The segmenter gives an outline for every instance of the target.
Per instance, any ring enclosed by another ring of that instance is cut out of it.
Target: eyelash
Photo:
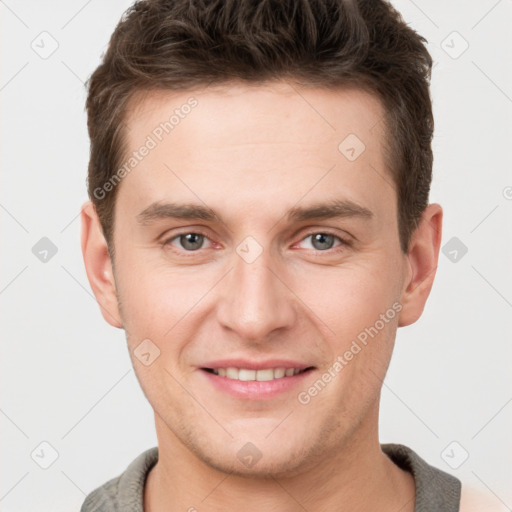
[[[313,250],[314,254],[319,256],[323,253],[332,255],[342,251],[352,246],[351,242],[329,231],[316,230],[310,232],[301,238],[300,242],[302,242],[306,239],[316,234],[322,234],[332,236],[340,242],[338,245],[332,248],[324,250]],[[211,242],[209,236],[205,233],[199,230],[195,230],[193,231],[185,231],[172,236],[172,237],[165,240],[161,243],[162,247],[172,246],[173,250],[178,251],[182,254],[185,253],[190,253],[186,256],[192,256],[201,250],[192,251],[175,249],[172,245],[171,242],[177,239],[181,236],[189,234],[195,234],[200,235],[207,239]]]

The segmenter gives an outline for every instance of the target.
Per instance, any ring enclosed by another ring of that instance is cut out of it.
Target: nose
[[[272,257],[265,249],[255,261],[249,262],[237,254],[234,254],[234,268],[223,281],[222,294],[217,305],[217,317],[219,322],[224,328],[237,333],[240,338],[254,343],[258,343],[267,341],[280,330],[284,331],[295,323],[296,315],[294,304],[295,295],[287,286],[283,269],[271,261]]]

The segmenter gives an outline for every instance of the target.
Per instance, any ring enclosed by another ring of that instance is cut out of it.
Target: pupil
[[[199,234],[195,233],[188,233],[190,234],[182,235],[181,238],[181,243],[184,248],[192,250],[196,250],[196,249],[200,248],[203,236]]]
[[[323,233],[317,233],[313,238],[313,245],[318,249],[328,249],[332,247],[333,243],[333,235],[331,235]],[[317,246],[316,243],[319,243],[320,246]],[[321,244],[327,244],[327,248],[326,246]]]

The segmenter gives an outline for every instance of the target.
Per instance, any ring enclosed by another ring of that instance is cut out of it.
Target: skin
[[[115,210],[115,261],[111,260],[93,205],[86,202],[82,212],[82,247],[88,278],[106,320],[113,326],[125,329],[134,368],[144,393],[154,409],[160,459],[148,476],[144,498],[145,511],[201,510],[308,511],[343,510],[414,510],[415,490],[412,476],[395,465],[380,449],[378,431],[380,389],[391,358],[397,328],[414,323],[422,313],[435,276],[441,239],[442,209],[438,204],[429,204],[412,238],[408,254],[401,253],[398,232],[396,191],[384,162],[383,108],[377,98],[359,90],[304,89],[281,82],[255,86],[234,83],[194,91],[150,93],[134,101],[126,119],[128,154],[141,146],[150,132],[193,95],[199,104],[120,182]],[[267,401],[236,399],[210,386],[200,367],[210,360],[230,357],[294,359],[315,367],[299,388]],[[307,406],[298,402],[296,393],[308,389],[349,347],[358,334],[374,324],[396,302],[402,308]],[[290,208],[334,201],[347,199],[373,212],[369,219],[356,216],[288,222],[286,215]],[[221,220],[160,218],[143,224],[136,217],[154,202],[195,203],[213,209]],[[337,147],[352,132],[367,146],[357,160],[349,161]],[[262,247],[261,255],[248,264],[235,249],[249,235]],[[161,351],[152,364],[145,367],[133,352],[147,338]],[[245,467],[236,454],[249,441],[263,454],[253,467]],[[183,248],[177,235],[198,232],[206,235],[202,247],[194,251]],[[313,245],[311,233],[332,233],[332,249]]]

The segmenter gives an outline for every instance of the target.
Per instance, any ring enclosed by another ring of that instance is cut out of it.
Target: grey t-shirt
[[[396,464],[403,469],[412,473],[416,487],[416,500],[414,512],[459,512],[461,482],[455,477],[430,465],[409,448],[401,444],[381,444],[383,452]],[[144,485],[147,475],[158,459],[158,447],[153,447],[139,455],[127,468],[121,475],[110,480],[90,493],[86,498],[79,512],[143,512]]]

